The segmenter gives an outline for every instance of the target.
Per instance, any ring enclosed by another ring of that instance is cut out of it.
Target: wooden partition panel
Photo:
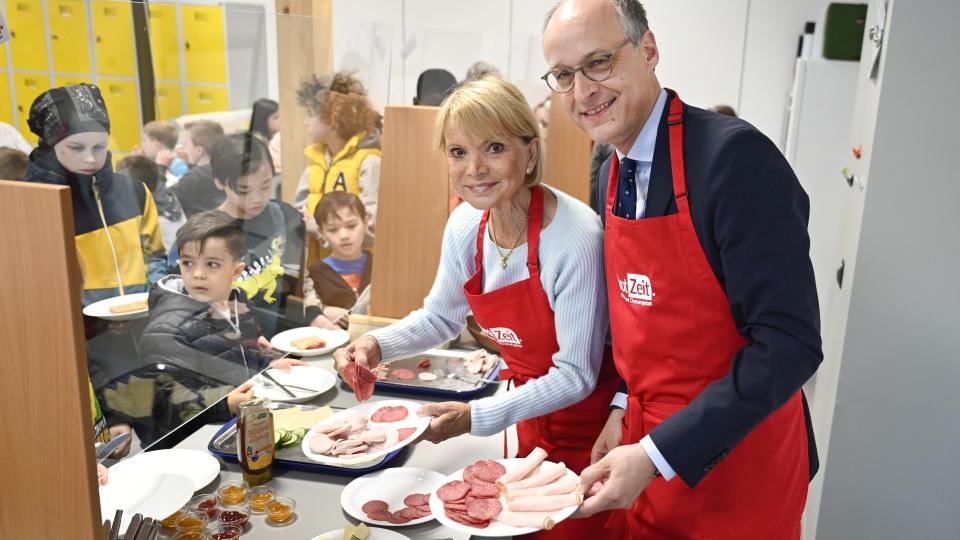
[[[0,342],[3,352],[3,390],[0,394],[0,439],[3,443],[3,482],[0,509],[0,530],[4,539],[76,538],[86,540],[102,537],[93,448],[93,431],[80,303],[81,283],[73,236],[73,215],[69,188],[0,180],[0,252],[6,254],[0,286]]]
[[[443,154],[433,148],[433,127],[438,107],[388,106],[385,113],[382,147],[382,160],[376,232],[376,254],[373,260],[370,314],[382,317],[400,318],[420,307],[434,280],[439,263],[443,231],[448,215],[450,186]]]
[[[575,124],[568,113],[556,102],[550,109],[550,116],[546,152],[546,162],[544,182],[588,204],[590,186],[589,177],[592,142],[589,136]]]
[[[296,92],[302,78],[313,73],[323,75],[332,72],[333,35],[332,20],[333,0],[276,0],[279,97],[281,124],[282,195],[285,202],[293,202],[298,181],[306,165],[305,148],[310,143],[303,122],[306,112],[296,103]]]

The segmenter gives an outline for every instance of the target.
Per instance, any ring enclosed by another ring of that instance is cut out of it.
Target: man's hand
[[[132,430],[132,426],[127,423],[119,423],[108,427],[108,430],[112,438],[124,433],[130,433]],[[114,450],[110,457],[119,459],[127,455],[130,451],[132,436]]]
[[[109,481],[108,473],[108,469],[103,465],[98,463],[96,467],[98,479],[99,486],[107,485]]]
[[[351,362],[355,362],[366,367],[371,370],[379,364],[381,359],[381,350],[378,342],[373,336],[363,336],[344,348],[337,349],[334,353],[335,370],[342,375],[343,369]]]
[[[436,444],[450,438],[471,432],[471,408],[469,403],[453,402],[426,404],[417,411],[417,415],[422,417],[427,416],[433,417],[429,426],[420,438]]]
[[[238,407],[240,403],[254,398],[253,387],[254,386],[252,382],[246,382],[229,393],[227,397],[227,403],[229,411],[232,415],[236,415]]]
[[[616,447],[596,463],[584,469],[580,476],[580,488],[587,498],[579,510],[580,517],[586,517],[610,509],[629,508],[653,478],[656,469],[640,443]]]
[[[625,410],[617,408],[611,410],[606,423],[594,445],[591,452],[591,464],[595,463],[621,444],[622,436],[622,419],[625,414]]]

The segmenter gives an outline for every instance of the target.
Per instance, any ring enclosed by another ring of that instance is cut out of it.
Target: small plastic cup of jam
[[[274,500],[276,493],[275,487],[267,486],[258,486],[250,489],[246,496],[246,500],[252,512],[258,514],[265,513],[267,504]]]
[[[182,508],[179,509],[169,516],[160,520],[161,525],[166,528],[173,529],[175,526],[177,520],[186,510]]]
[[[243,531],[241,527],[234,525],[227,525],[221,524],[207,530],[209,540],[232,540],[240,537]]]
[[[272,502],[268,503],[266,507],[268,523],[272,525],[283,525],[289,523],[293,518],[296,504],[292,498],[286,497],[276,497]]]
[[[197,511],[184,511],[176,520],[175,526],[178,531],[183,532],[196,532],[202,534],[204,530],[209,522],[209,518],[205,513]]]
[[[173,540],[207,540],[207,536],[202,532],[190,531],[184,531],[176,534],[173,538]]]
[[[221,524],[226,525],[233,525],[241,528],[246,524],[250,517],[250,511],[248,505],[244,504],[239,504],[237,505],[226,505],[222,507],[218,518]]]
[[[217,495],[223,505],[229,505],[240,504],[244,502],[247,493],[249,489],[249,484],[244,481],[235,481],[226,483],[217,490]]]
[[[210,520],[216,519],[217,514],[218,504],[217,497],[212,494],[202,494],[194,497],[189,501],[185,507],[188,510],[201,512],[207,515]]]

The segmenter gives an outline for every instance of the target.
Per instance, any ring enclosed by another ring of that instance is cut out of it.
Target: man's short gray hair
[[[649,28],[648,22],[644,8],[638,0],[611,0],[617,13],[622,31],[632,45],[636,46]],[[545,16],[544,23],[544,32],[552,17],[563,2],[562,0],[549,9]]]

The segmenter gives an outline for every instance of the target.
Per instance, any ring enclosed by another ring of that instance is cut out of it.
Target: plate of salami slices
[[[548,530],[574,513],[584,499],[578,489],[579,477],[563,464],[545,461],[546,452],[538,448],[525,458],[481,460],[447,477],[447,481],[430,495],[430,508],[434,516],[441,524],[458,531],[488,537],[506,537],[527,534],[542,530]]]
[[[416,440],[428,427],[431,417],[420,417],[415,414],[421,405],[416,402],[405,400],[381,400],[361,404],[341,411],[316,424],[303,438],[302,451],[311,460],[327,465],[343,466],[370,461],[390,453]]]
[[[410,467],[399,467],[377,471],[355,479],[346,486],[341,493],[341,505],[346,512],[355,518],[368,523],[390,527],[417,524],[432,520],[433,516],[429,506],[430,494],[446,481],[446,477],[440,473],[426,469]]]

